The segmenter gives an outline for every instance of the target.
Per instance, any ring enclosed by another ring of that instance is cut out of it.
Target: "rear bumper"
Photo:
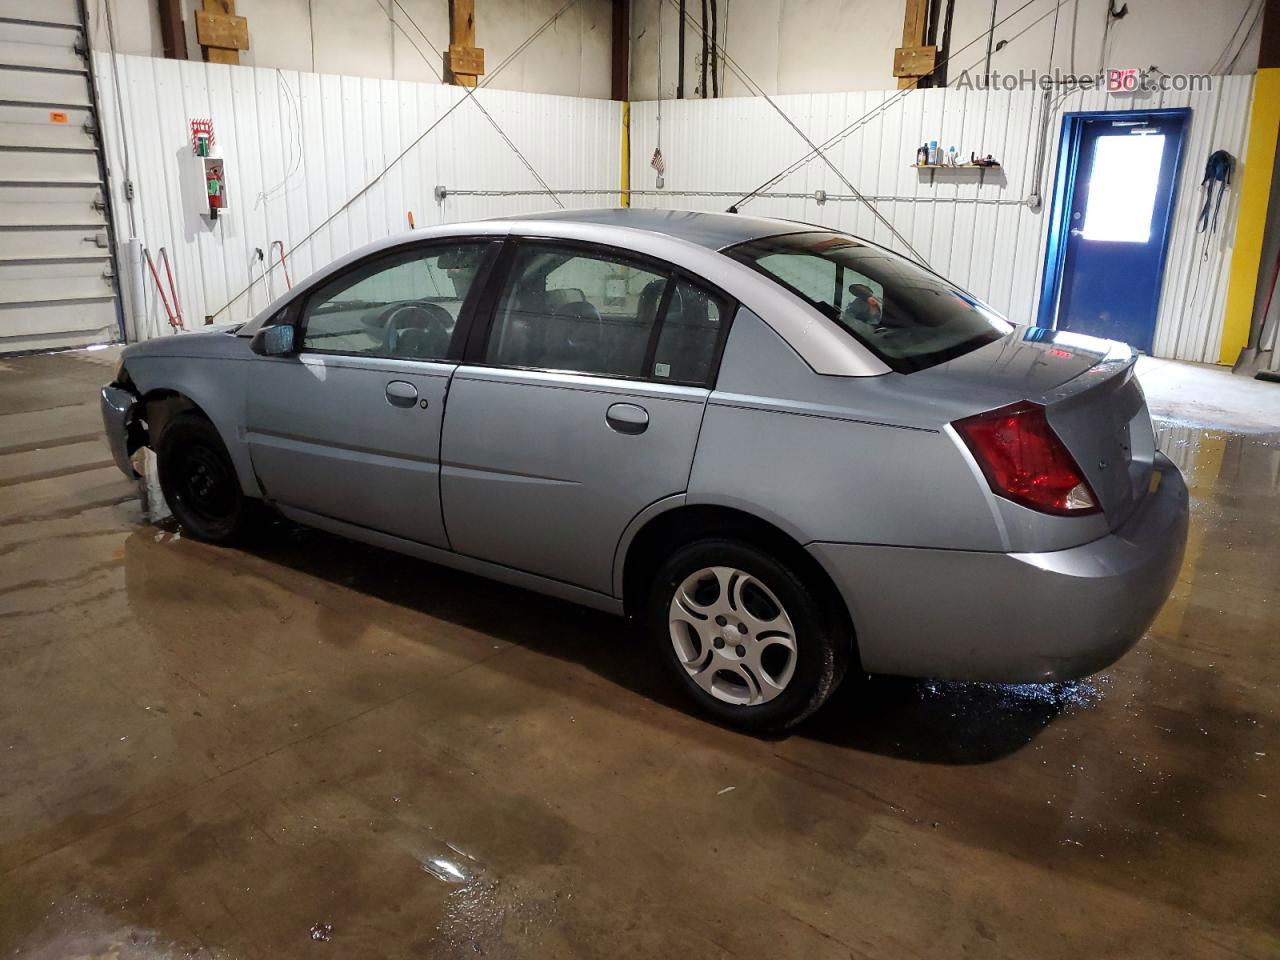
[[[131,452],[129,448],[129,423],[137,397],[126,390],[111,386],[106,386],[101,389],[100,403],[106,442],[116,465],[130,478],[137,476],[131,462]]]
[[[1042,682],[1082,677],[1113,663],[1144,634],[1168,596],[1180,568],[1188,527],[1188,494],[1181,474],[1165,456],[1156,454],[1152,484],[1156,485],[1121,528],[1095,541],[1069,549],[1043,553],[1005,554],[814,542],[808,549],[829,573],[844,596],[854,622],[863,666],[869,672],[997,682]]]

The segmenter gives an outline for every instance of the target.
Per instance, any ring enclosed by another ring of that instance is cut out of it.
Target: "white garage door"
[[[0,353],[77,346],[120,339],[115,287],[82,14],[79,0],[0,0]]]

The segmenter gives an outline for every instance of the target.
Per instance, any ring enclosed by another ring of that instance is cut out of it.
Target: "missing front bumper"
[[[133,435],[135,428],[133,416],[138,397],[124,389],[113,386],[106,386],[101,389],[100,402],[106,441],[114,462],[130,478],[138,476],[131,462],[132,454],[137,447]]]

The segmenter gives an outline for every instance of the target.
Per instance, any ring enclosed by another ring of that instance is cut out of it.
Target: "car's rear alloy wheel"
[[[772,591],[752,575],[734,566],[705,567],[691,574],[677,587],[669,608],[669,631],[675,654],[695,683],[716,699],[729,704],[752,706],[769,701],[782,693],[794,675],[796,660],[795,628],[786,611]]]
[[[211,422],[196,414],[182,414],[164,429],[156,450],[161,488],[170,509],[183,528],[198,539],[216,543],[228,543],[243,535],[250,522],[250,502],[242,493],[234,467],[219,434]]]
[[[843,676],[852,646],[812,586],[806,584],[791,567],[750,543],[724,539],[705,539],[679,548],[660,569],[654,581],[649,610],[651,627],[660,655],[679,684],[703,711],[723,722],[755,731],[779,730],[796,724],[822,705]]]

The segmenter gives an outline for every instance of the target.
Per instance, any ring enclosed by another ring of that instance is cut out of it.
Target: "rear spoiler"
[[[1107,353],[1094,365],[1075,377],[1045,392],[1037,401],[1047,406],[1052,405],[1072,406],[1075,402],[1084,400],[1099,392],[1109,392],[1124,386],[1134,375],[1138,354],[1132,347],[1120,342],[1112,342]]]

